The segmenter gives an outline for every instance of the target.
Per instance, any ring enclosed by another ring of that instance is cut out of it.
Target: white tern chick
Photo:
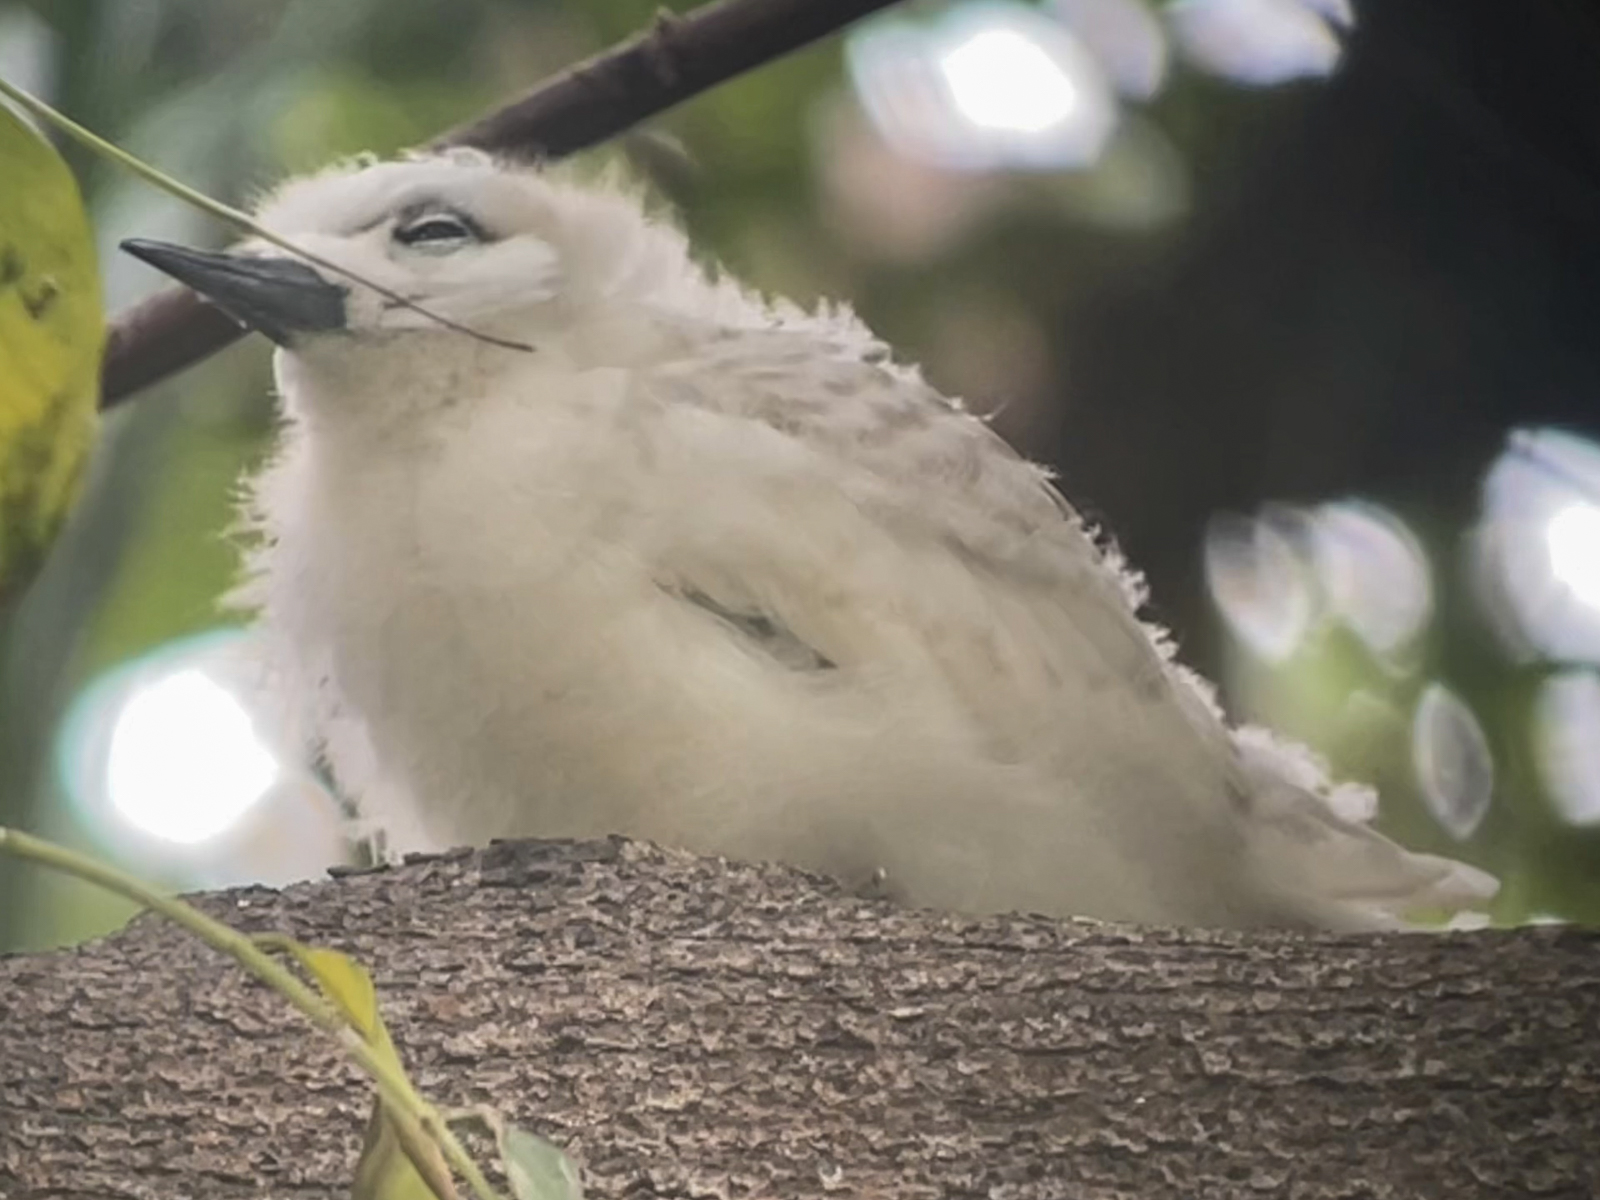
[[[1226,726],[1203,685],[1172,662],[1162,636],[1136,619],[1137,586],[1033,465],[905,368],[853,317],[768,303],[694,265],[684,238],[626,197],[458,153],[342,168],[288,185],[260,211],[265,226],[391,292],[391,296],[263,247],[217,256],[146,242],[129,248],[273,338],[286,427],[282,449],[252,488],[261,537],[249,590],[289,688],[310,711],[336,777],[364,814],[403,848],[439,847],[503,836],[632,835],[712,854],[795,863],[923,905],[975,912],[1017,910],[1153,923],[1365,927],[1392,923],[1413,907],[1471,905],[1493,889],[1473,868],[1400,849],[1347,810],[1305,751]]]

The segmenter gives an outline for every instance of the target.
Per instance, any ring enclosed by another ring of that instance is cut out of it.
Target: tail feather
[[[1258,728],[1244,727],[1232,735],[1248,783],[1252,806],[1250,835],[1256,866],[1271,887],[1309,920],[1336,928],[1407,928],[1423,916],[1449,917],[1460,912],[1482,910],[1498,889],[1498,881],[1481,869],[1444,857],[1407,850],[1367,825],[1377,808],[1371,789],[1330,783],[1324,765],[1308,750]]]

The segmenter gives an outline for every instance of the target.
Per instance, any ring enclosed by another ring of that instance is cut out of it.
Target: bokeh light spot
[[[273,754],[257,737],[250,716],[236,697],[201,671],[191,668],[161,678],[130,693],[113,725],[106,765],[106,790],[114,808],[124,819],[150,835],[181,844],[195,844],[217,835],[230,827],[273,786],[280,770]]]
[[[1573,504],[1559,510],[1550,518],[1545,535],[1552,573],[1555,578],[1573,591],[1579,599],[1592,608],[1600,609],[1600,505],[1585,502]]]
[[[1462,841],[1474,833],[1489,810],[1494,788],[1494,761],[1483,729],[1471,710],[1447,687],[1434,683],[1424,690],[1414,714],[1412,736],[1413,763],[1421,794],[1434,818],[1455,838]]]
[[[1482,516],[1473,540],[1478,598],[1504,643],[1516,656],[1574,662],[1600,662],[1600,444],[1554,428],[1516,431],[1488,473],[1483,486]]]
[[[1038,133],[1069,119],[1077,102],[1077,90],[1060,66],[1039,46],[1013,29],[986,29],[942,55],[939,65],[959,111],[978,128]]]
[[[1336,68],[1343,51],[1338,37],[1317,5],[1300,0],[1176,0],[1165,9],[1177,42],[1189,59],[1207,71],[1242,83],[1261,86],[1279,84],[1296,78],[1326,76]]]
[[[1117,98],[1095,60],[1066,26],[1033,6],[1000,1],[953,6],[941,21],[923,24],[890,17],[867,23],[847,40],[847,60],[857,97],[880,138],[900,154],[944,169],[970,171],[1013,169],[1051,170],[1086,166],[1098,159],[1117,123]]]
[[[1293,542],[1270,521],[1252,517],[1220,514],[1208,523],[1204,551],[1205,572],[1210,595],[1233,634],[1254,653],[1271,662],[1282,662],[1298,649],[1311,624],[1315,607],[1309,572]]]
[[[1052,0],[1050,7],[1095,57],[1101,68],[1120,93],[1138,99],[1149,99],[1159,92],[1166,76],[1168,56],[1167,42],[1162,26],[1149,5],[1142,0]]]
[[[1375,654],[1393,655],[1419,634],[1432,614],[1433,593],[1430,569],[1421,544],[1401,520],[1380,506],[1361,499],[1321,504],[1313,513],[1310,525],[1311,554],[1329,610],[1341,619]]]
[[[1535,737],[1539,766],[1551,798],[1567,823],[1584,826],[1600,824],[1600,675],[1592,671],[1569,671],[1547,680],[1541,687],[1535,706]]]

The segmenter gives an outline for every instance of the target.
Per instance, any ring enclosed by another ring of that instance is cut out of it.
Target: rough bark
[[[442,1104],[494,1103],[577,1154],[592,1196],[1172,1197],[1403,1198],[1600,1196],[1600,935],[1545,928],[1506,933],[1349,937],[1148,931],[1020,916],[979,920],[889,908],[785,868],[740,866],[615,841],[511,844],[276,892],[258,888],[207,897],[205,907],[246,929],[276,929],[353,952],[372,967],[396,1039],[424,1090]],[[115,937],[72,951],[0,960],[0,1195],[10,1200],[344,1195],[348,1189],[368,1096],[331,1047],[240,971],[163,923],[145,918]]]

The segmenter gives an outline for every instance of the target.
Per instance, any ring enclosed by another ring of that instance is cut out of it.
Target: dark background
[[[1062,420],[1047,444],[1073,496],[1102,511],[1133,559],[1150,575],[1161,611],[1186,634],[1203,635],[1206,620],[1197,549],[1206,515],[1220,508],[1251,509],[1269,498],[1307,499],[1346,492],[1381,494],[1442,527],[1461,526],[1475,508],[1482,473],[1513,426],[1550,423],[1600,430],[1600,6],[1576,0],[1507,5],[1490,0],[1402,0],[1362,5],[1342,69],[1327,82],[1265,104],[1169,253],[1102,288],[1077,326],[1063,331],[1078,353]],[[1201,636],[1185,638],[1215,671],[1217,650]]]

